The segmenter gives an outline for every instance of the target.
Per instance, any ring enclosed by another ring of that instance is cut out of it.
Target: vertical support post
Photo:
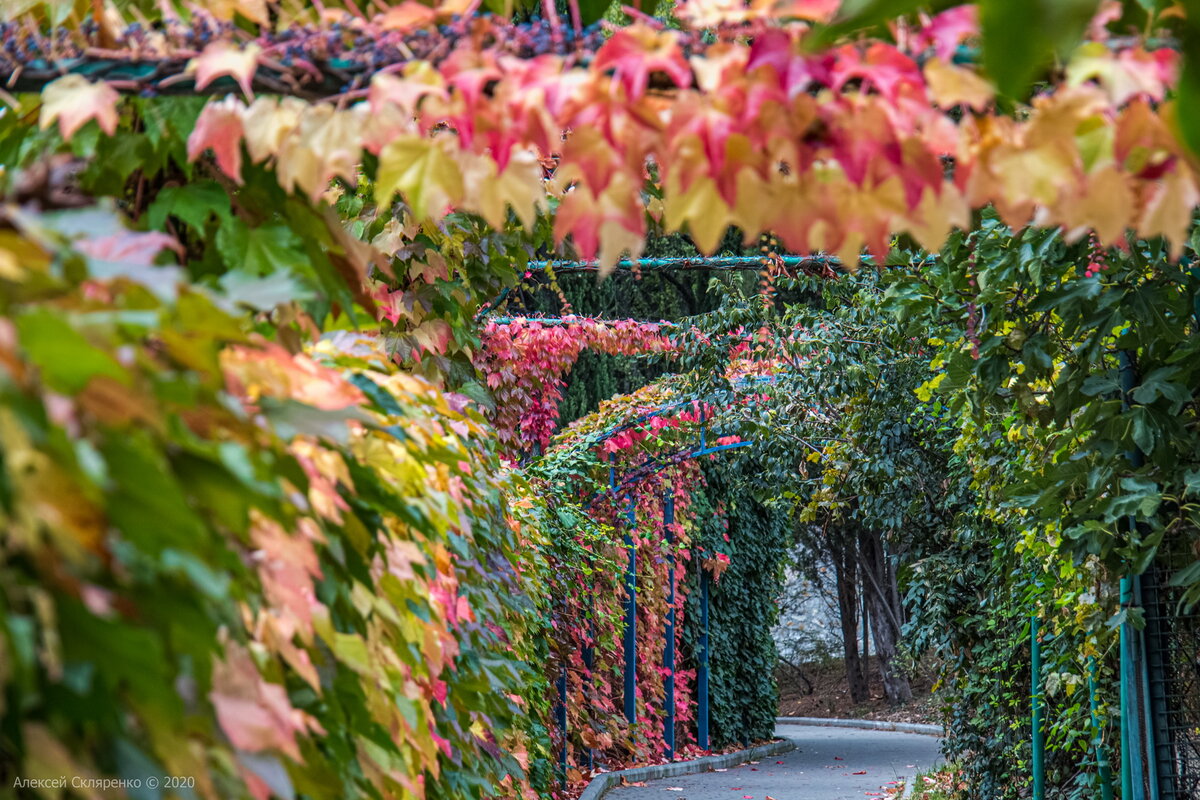
[[[596,629],[595,624],[595,588],[590,586],[586,588],[589,593],[589,622],[588,641],[583,653],[583,660],[586,671],[586,707],[591,708],[593,704],[591,694],[593,683]],[[588,747],[587,752],[587,766],[589,770],[594,769],[595,753],[594,748]]]
[[[706,413],[703,401],[701,401],[699,411],[701,427],[700,433],[701,439],[701,450],[707,449],[706,438],[707,426]]]
[[[567,678],[566,667],[564,663],[557,680],[557,694],[556,713],[558,726],[562,736],[562,744],[559,759],[559,773],[560,781],[564,787],[567,781],[568,750],[567,707],[567,698],[566,694]]]
[[[631,495],[628,499],[627,522],[624,540],[628,553],[628,559],[625,576],[626,601],[625,606],[625,623],[623,636],[624,662],[624,711],[627,721],[632,724],[636,722],[636,628],[637,605],[636,549],[633,536],[636,521],[636,509],[635,500]]]
[[[1134,575],[1122,577],[1120,584],[1120,597],[1122,609],[1128,613],[1120,628],[1120,675],[1122,800],[1146,800],[1146,785],[1143,755],[1149,752],[1153,761],[1153,747],[1148,748],[1143,740],[1143,715],[1141,699],[1145,664],[1143,659],[1141,641],[1137,631],[1128,620],[1128,614],[1136,604]],[[1123,349],[1119,354],[1122,407],[1127,410],[1132,404],[1132,394],[1138,382],[1135,363],[1130,352]],[[1127,454],[1131,465],[1136,469],[1144,465],[1144,453],[1136,448]],[[1136,531],[1134,518],[1129,518],[1128,531],[1131,538]],[[1152,790],[1152,796],[1157,798],[1157,785]],[[1153,726],[1145,731],[1153,737]]]
[[[1045,766],[1044,761],[1045,753],[1043,713],[1043,699],[1041,685],[1041,657],[1039,637],[1039,618],[1034,614],[1030,619],[1032,706],[1032,746],[1033,796],[1034,800],[1045,800]]]
[[[707,571],[701,568],[700,575],[701,601],[701,628],[697,694],[698,702],[697,725],[697,744],[703,750],[709,750],[709,739],[709,579]]]
[[[1127,620],[1120,627],[1121,676],[1120,696],[1122,737],[1122,800],[1145,800],[1145,782],[1142,755],[1144,749],[1138,699],[1139,689],[1136,632]],[[1128,610],[1133,606],[1133,578],[1123,577],[1120,584],[1122,607]]]
[[[1099,715],[1099,707],[1096,677],[1096,663],[1094,657],[1089,657],[1089,699],[1092,725],[1095,731],[1094,747],[1095,746],[1101,794],[1101,800],[1113,800],[1113,786],[1111,770],[1107,750],[1104,745],[1103,736]]]
[[[1145,767],[1148,787],[1148,797],[1152,800],[1161,800],[1156,757],[1154,711],[1151,702],[1150,672],[1147,657],[1147,639],[1146,630],[1136,632],[1136,656],[1139,675],[1141,679],[1140,707],[1143,713],[1146,760]],[[1142,592],[1142,577],[1136,574],[1132,580],[1134,604],[1141,608],[1146,609]]]
[[[676,638],[676,600],[675,589],[676,559],[672,526],[674,522],[674,499],[669,487],[664,495],[664,528],[668,554],[668,597],[663,664],[665,670],[664,727],[664,736],[668,759],[673,761],[675,753],[675,732],[676,722],[675,701],[676,689],[675,668],[676,654],[675,650]]]

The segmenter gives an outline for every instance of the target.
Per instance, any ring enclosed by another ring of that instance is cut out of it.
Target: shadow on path
[[[902,779],[940,763],[938,739],[930,736],[884,731],[780,725],[776,735],[792,739],[797,745],[797,750],[761,761],[715,772],[650,781],[646,785],[615,788],[605,795],[606,800],[704,800],[782,800],[860,800],[871,797],[882,798],[885,790]]]

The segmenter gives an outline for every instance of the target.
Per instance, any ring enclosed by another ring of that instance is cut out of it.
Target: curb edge
[[[778,755],[796,749],[796,742],[785,737],[783,740],[721,755],[707,756],[696,759],[602,773],[593,778],[581,793],[579,800],[599,800],[606,792],[620,784],[622,779],[637,781],[650,780],[694,774],[730,767],[767,756]]]
[[[776,725],[798,725],[818,727],[835,727],[890,731],[934,736],[941,737],[945,735],[944,728],[938,725],[854,719],[843,719],[800,717],[776,717]]]

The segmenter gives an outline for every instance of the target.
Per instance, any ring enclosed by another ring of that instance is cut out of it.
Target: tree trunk
[[[904,613],[898,587],[896,572],[887,555],[881,535],[877,532],[862,530],[858,535],[859,565],[863,592],[867,596],[871,627],[885,695],[891,704],[898,705],[912,700],[912,690],[907,676],[896,668],[897,647],[900,639]]]
[[[853,536],[838,532],[833,535],[830,550],[833,555],[847,681],[852,701],[856,703],[866,702],[869,698],[869,690],[865,668],[860,657],[858,646],[858,609],[857,562]]]

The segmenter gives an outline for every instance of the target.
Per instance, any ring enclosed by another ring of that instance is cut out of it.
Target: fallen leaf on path
[[[851,774],[858,775],[863,775],[867,774],[867,771],[863,770],[861,771],[856,771]]]

